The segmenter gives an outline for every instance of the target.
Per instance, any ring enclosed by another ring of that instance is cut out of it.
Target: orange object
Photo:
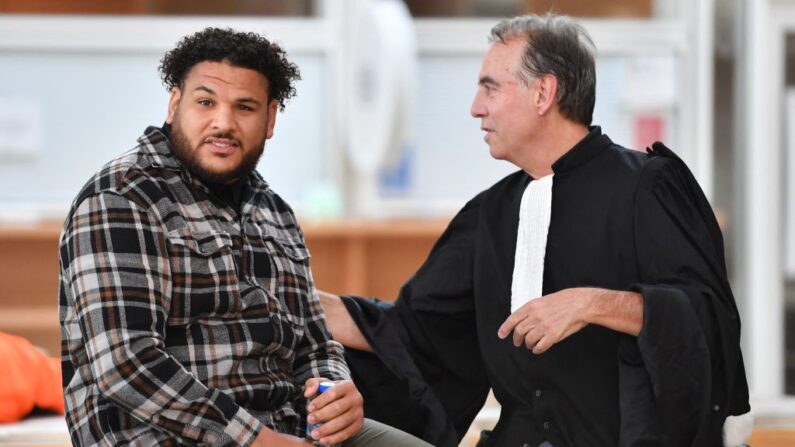
[[[25,417],[35,408],[64,413],[64,404],[61,383],[61,370],[59,360],[45,355],[24,338],[0,332],[0,423],[15,422]]]

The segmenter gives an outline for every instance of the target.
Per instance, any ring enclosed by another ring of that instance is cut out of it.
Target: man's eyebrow
[[[196,91],[203,91],[208,93],[212,95],[216,95],[216,92],[211,89],[208,87],[201,85],[194,89],[194,93]]]
[[[498,85],[498,84],[492,77],[488,76],[481,76],[478,83],[480,85]]]
[[[238,103],[253,103],[257,105],[261,105],[261,101],[258,100],[252,97],[243,97],[245,98],[240,98],[235,101]]]

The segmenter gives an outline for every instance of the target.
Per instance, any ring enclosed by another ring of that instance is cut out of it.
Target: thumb
[[[313,396],[316,394],[319,383],[323,380],[320,378],[311,378],[306,380],[305,385],[304,397],[308,398]]]

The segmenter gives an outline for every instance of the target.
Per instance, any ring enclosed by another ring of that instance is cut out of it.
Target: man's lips
[[[236,139],[228,138],[212,137],[208,137],[204,139],[204,143],[209,147],[212,152],[223,155],[227,155],[232,153],[240,147],[239,143]]]

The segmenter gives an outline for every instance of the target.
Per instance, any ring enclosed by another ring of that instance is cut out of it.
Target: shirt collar
[[[552,169],[555,174],[563,174],[585,164],[602,152],[604,149],[613,144],[612,140],[606,135],[602,134],[600,126],[590,126],[588,134],[568,151],[552,164]]]

